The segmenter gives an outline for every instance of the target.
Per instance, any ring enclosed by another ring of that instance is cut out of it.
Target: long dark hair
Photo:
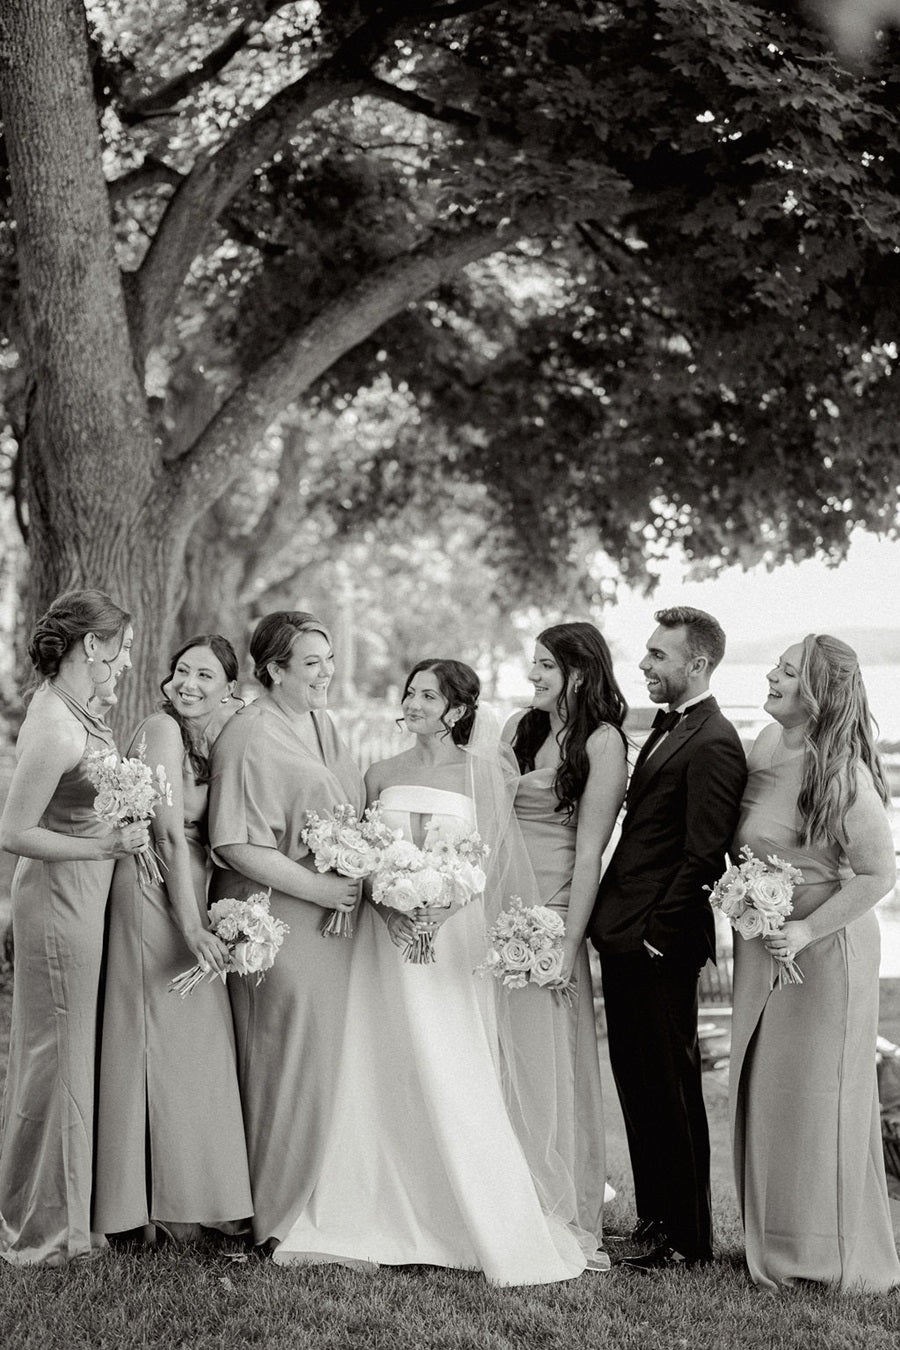
[[[164,694],[160,709],[178,723],[183,744],[197,782],[206,782],[209,778],[209,759],[199,750],[189,723],[173,706],[166,695],[165,688],[173,677],[178,663],[187,652],[197,647],[205,646],[210,648],[222,666],[228,681],[236,681],[239,673],[238,659],[230,641],[221,634],[214,633],[197,635],[184,642],[170,657],[168,673],[160,683],[160,690]]]
[[[454,743],[459,746],[467,745],[473,727],[481,688],[479,678],[474,670],[465,663],[449,658],[426,658],[416,664],[406,677],[401,701],[405,699],[414,678],[418,673],[428,672],[435,675],[440,691],[447,701],[447,706],[441,720]],[[445,720],[446,710],[462,705],[464,712],[452,725]]]
[[[623,728],[628,707],[614,674],[608,645],[598,628],[587,622],[571,622],[553,626],[538,634],[537,642],[550,652],[560,669],[564,685],[557,701],[557,710],[564,723],[559,745],[561,758],[553,783],[558,802],[557,809],[571,817],[584,790],[590,768],[586,747],[589,736],[602,724],[613,725],[627,747],[627,741]],[[513,749],[522,772],[534,770],[536,754],[551,731],[549,712],[529,708],[518,722],[513,740]],[[579,678],[576,688],[569,683],[572,675]]]

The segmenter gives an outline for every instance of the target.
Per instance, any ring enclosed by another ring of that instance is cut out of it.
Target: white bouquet
[[[486,879],[482,864],[488,852],[479,835],[456,821],[432,821],[427,829],[421,847],[401,838],[396,839],[383,850],[373,883],[373,898],[375,902],[408,914],[420,909],[449,908],[451,904],[464,905],[483,892]],[[404,960],[418,964],[434,962],[434,934],[418,933],[405,948]]]
[[[224,898],[213,903],[209,908],[210,928],[230,948],[225,971],[220,974],[224,984],[228,972],[243,976],[255,974],[259,983],[274,963],[276,955],[289,928],[283,921],[272,916],[269,909],[269,892],[258,892],[243,900]],[[198,964],[171,980],[168,989],[184,998],[207,976],[213,977],[214,973],[206,964]]]
[[[375,871],[383,851],[395,838],[395,833],[383,824],[377,804],[366,811],[362,820],[358,819],[356,810],[348,803],[334,806],[331,816],[323,818],[314,812],[307,812],[308,825],[301,831],[301,838],[313,855],[316,869],[320,872],[333,871],[345,877],[362,879]],[[322,927],[322,934],[349,938],[353,933],[352,914],[334,910]]]
[[[710,903],[724,914],[734,930],[747,940],[765,937],[781,929],[793,908],[792,898],[794,887],[804,879],[800,870],[772,855],[764,862],[755,856],[748,845],[740,849],[741,863],[731,865],[710,890]],[[803,974],[793,960],[774,957],[779,985],[803,983]]]
[[[146,762],[146,739],[143,735],[138,743],[136,757],[121,759],[115,751],[95,751],[86,756],[86,770],[89,780],[98,789],[93,805],[96,816],[113,828],[148,820],[155,815],[156,806],[162,801],[172,806],[172,790],[162,765],[158,765],[154,774]],[[163,884],[163,879],[155,851],[149,846],[136,856],[140,878],[148,883]]]
[[[486,958],[475,970],[480,974],[491,974],[509,988],[522,988],[529,984],[549,989],[568,1002],[574,985],[562,977],[565,925],[560,913],[547,906],[526,906],[520,897],[512,897],[510,908],[499,915],[487,933],[489,948]]]

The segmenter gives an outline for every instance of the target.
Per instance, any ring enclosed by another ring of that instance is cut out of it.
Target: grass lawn
[[[509,1290],[491,1288],[477,1275],[422,1268],[385,1269],[369,1275],[326,1266],[287,1271],[229,1241],[141,1251],[112,1249],[98,1260],[61,1270],[15,1269],[0,1262],[0,1345],[6,1350],[77,1350],[78,1346],[120,1350],[165,1346],[166,1350],[222,1350],[246,1346],[278,1350],[400,1350],[431,1346],[447,1350],[592,1349],[603,1350],[736,1350],[740,1347],[893,1350],[900,1342],[900,1296],[841,1296],[814,1287],[775,1298],[758,1293],[744,1274],[739,1224],[730,1182],[723,1073],[708,1074],[707,1091],[713,1141],[713,1180],[719,1259],[712,1268],[644,1278],[622,1274],[589,1275],[565,1284]],[[627,1230],[633,1220],[621,1122],[612,1106],[609,1125],[610,1177],[619,1194],[609,1211],[609,1229]],[[883,1033],[900,1042],[900,980],[884,981]],[[11,992],[11,972],[0,972],[0,1050],[4,1064]],[[609,1240],[614,1256],[629,1251],[627,1242]]]

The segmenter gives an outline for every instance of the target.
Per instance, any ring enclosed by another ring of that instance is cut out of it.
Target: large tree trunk
[[[0,44],[0,92],[18,237],[21,315],[31,392],[29,417],[23,440],[30,559],[29,607],[33,618],[62,590],[88,586],[104,589],[134,614],[136,631],[135,677],[123,686],[118,721],[124,724],[140,711],[175,609],[187,525],[184,512],[167,497],[164,468],[147,413],[146,400],[133,363],[119,269],[116,260],[87,62],[83,7],[77,0],[20,0],[3,14]]]

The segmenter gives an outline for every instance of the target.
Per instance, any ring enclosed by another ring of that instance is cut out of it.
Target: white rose
[[[748,907],[743,913],[736,918],[734,925],[737,932],[744,938],[748,940],[765,935],[768,930],[766,919],[760,911]]]
[[[420,902],[417,887],[412,875],[407,874],[399,876],[383,886],[375,885],[374,896],[376,902],[382,903],[403,913],[408,913],[417,908]]]
[[[249,940],[236,944],[232,951],[231,958],[231,963],[235,972],[243,976],[253,973],[261,973],[269,969],[274,963],[276,948],[271,941]]]
[[[564,936],[565,930],[564,922],[559,913],[546,906],[533,906],[527,912],[528,918],[536,931],[545,933],[552,938],[560,938]]]
[[[343,844],[336,848],[333,869],[343,876],[351,878],[361,878],[367,876],[372,869],[372,854],[367,848],[356,845]]]
[[[533,954],[527,943],[516,937],[511,937],[501,947],[500,954],[504,967],[511,972],[525,972],[532,969],[534,958]]]
[[[789,888],[781,878],[764,874],[753,879],[748,888],[751,897],[756,908],[770,917],[785,915],[791,912],[793,907],[791,902]]]
[[[544,987],[561,981],[563,956],[561,948],[557,947],[541,952],[535,959],[531,973],[531,982],[540,987]]]

